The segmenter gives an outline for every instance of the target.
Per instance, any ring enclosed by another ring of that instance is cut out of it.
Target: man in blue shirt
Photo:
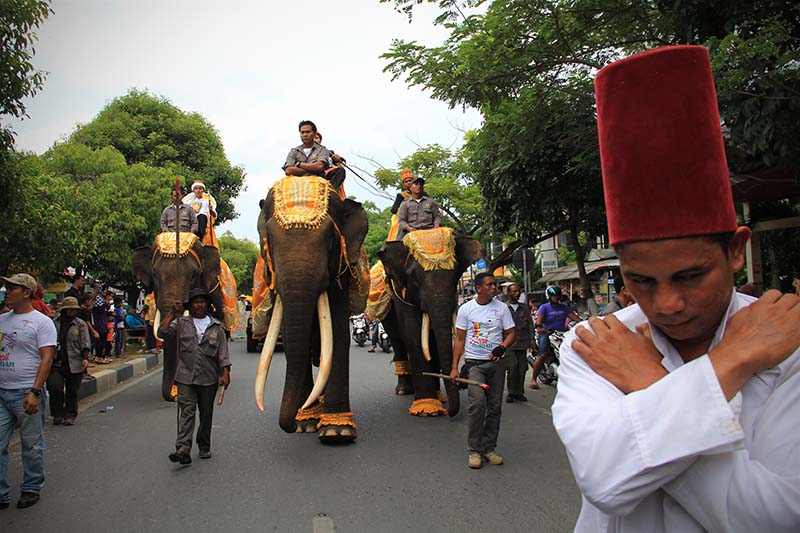
[[[545,357],[550,347],[549,332],[553,330],[558,331],[567,331],[566,322],[568,318],[576,322],[580,321],[579,317],[565,304],[560,302],[562,292],[559,286],[550,286],[545,290],[549,301],[538,308],[536,319],[536,325],[538,352],[532,371],[532,377],[529,385],[530,389],[539,389],[537,379],[544,363]]]

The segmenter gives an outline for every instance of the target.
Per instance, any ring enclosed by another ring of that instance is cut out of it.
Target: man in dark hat
[[[47,381],[47,389],[50,396],[50,408],[54,425],[62,425],[69,426],[73,425],[78,413],[78,392],[81,384],[84,371],[88,366],[91,345],[89,329],[85,321],[78,317],[81,308],[76,297],[65,297],[61,305],[59,316],[54,320],[58,335],[58,343],[51,369]]]
[[[584,501],[575,531],[800,531],[800,349],[800,297],[769,290],[760,300],[733,291],[734,273],[743,267],[750,229],[737,224],[708,51],[702,46],[670,46],[639,54],[607,66],[596,76],[597,113],[609,238],[619,257],[622,276],[637,304],[577,327],[562,344],[558,391],[552,410],[554,425],[566,449]]]
[[[169,454],[170,461],[186,465],[191,464],[192,439],[194,434],[195,412],[199,413],[199,426],[196,438],[201,460],[211,458],[211,435],[214,400],[219,385],[227,388],[230,382],[230,363],[226,336],[222,323],[209,314],[210,297],[204,289],[196,288],[190,291],[187,301],[183,303],[176,302],[163,321],[158,334],[168,342],[172,342],[179,329],[178,360],[175,381],[178,387],[178,425],[175,452]],[[175,319],[185,308],[191,314]]]

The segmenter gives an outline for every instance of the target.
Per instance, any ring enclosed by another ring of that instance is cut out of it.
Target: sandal
[[[533,381],[529,383],[529,388],[532,389],[536,390],[540,389],[540,387],[536,381]]]

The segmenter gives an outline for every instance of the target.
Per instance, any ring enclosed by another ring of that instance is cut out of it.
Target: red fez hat
[[[715,90],[708,52],[703,46],[669,46],[641,53],[611,64],[599,71],[595,81],[600,149],[610,245],[626,242],[711,234],[735,231],[737,224],[723,142]]]

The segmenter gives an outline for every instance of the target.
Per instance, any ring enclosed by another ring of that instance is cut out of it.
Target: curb
[[[145,354],[141,357],[133,359],[112,369],[104,370],[92,374],[95,379],[83,379],[78,392],[78,399],[81,400],[92,395],[109,391],[117,385],[135,376],[141,375],[154,368],[162,364],[162,352],[158,354]]]

